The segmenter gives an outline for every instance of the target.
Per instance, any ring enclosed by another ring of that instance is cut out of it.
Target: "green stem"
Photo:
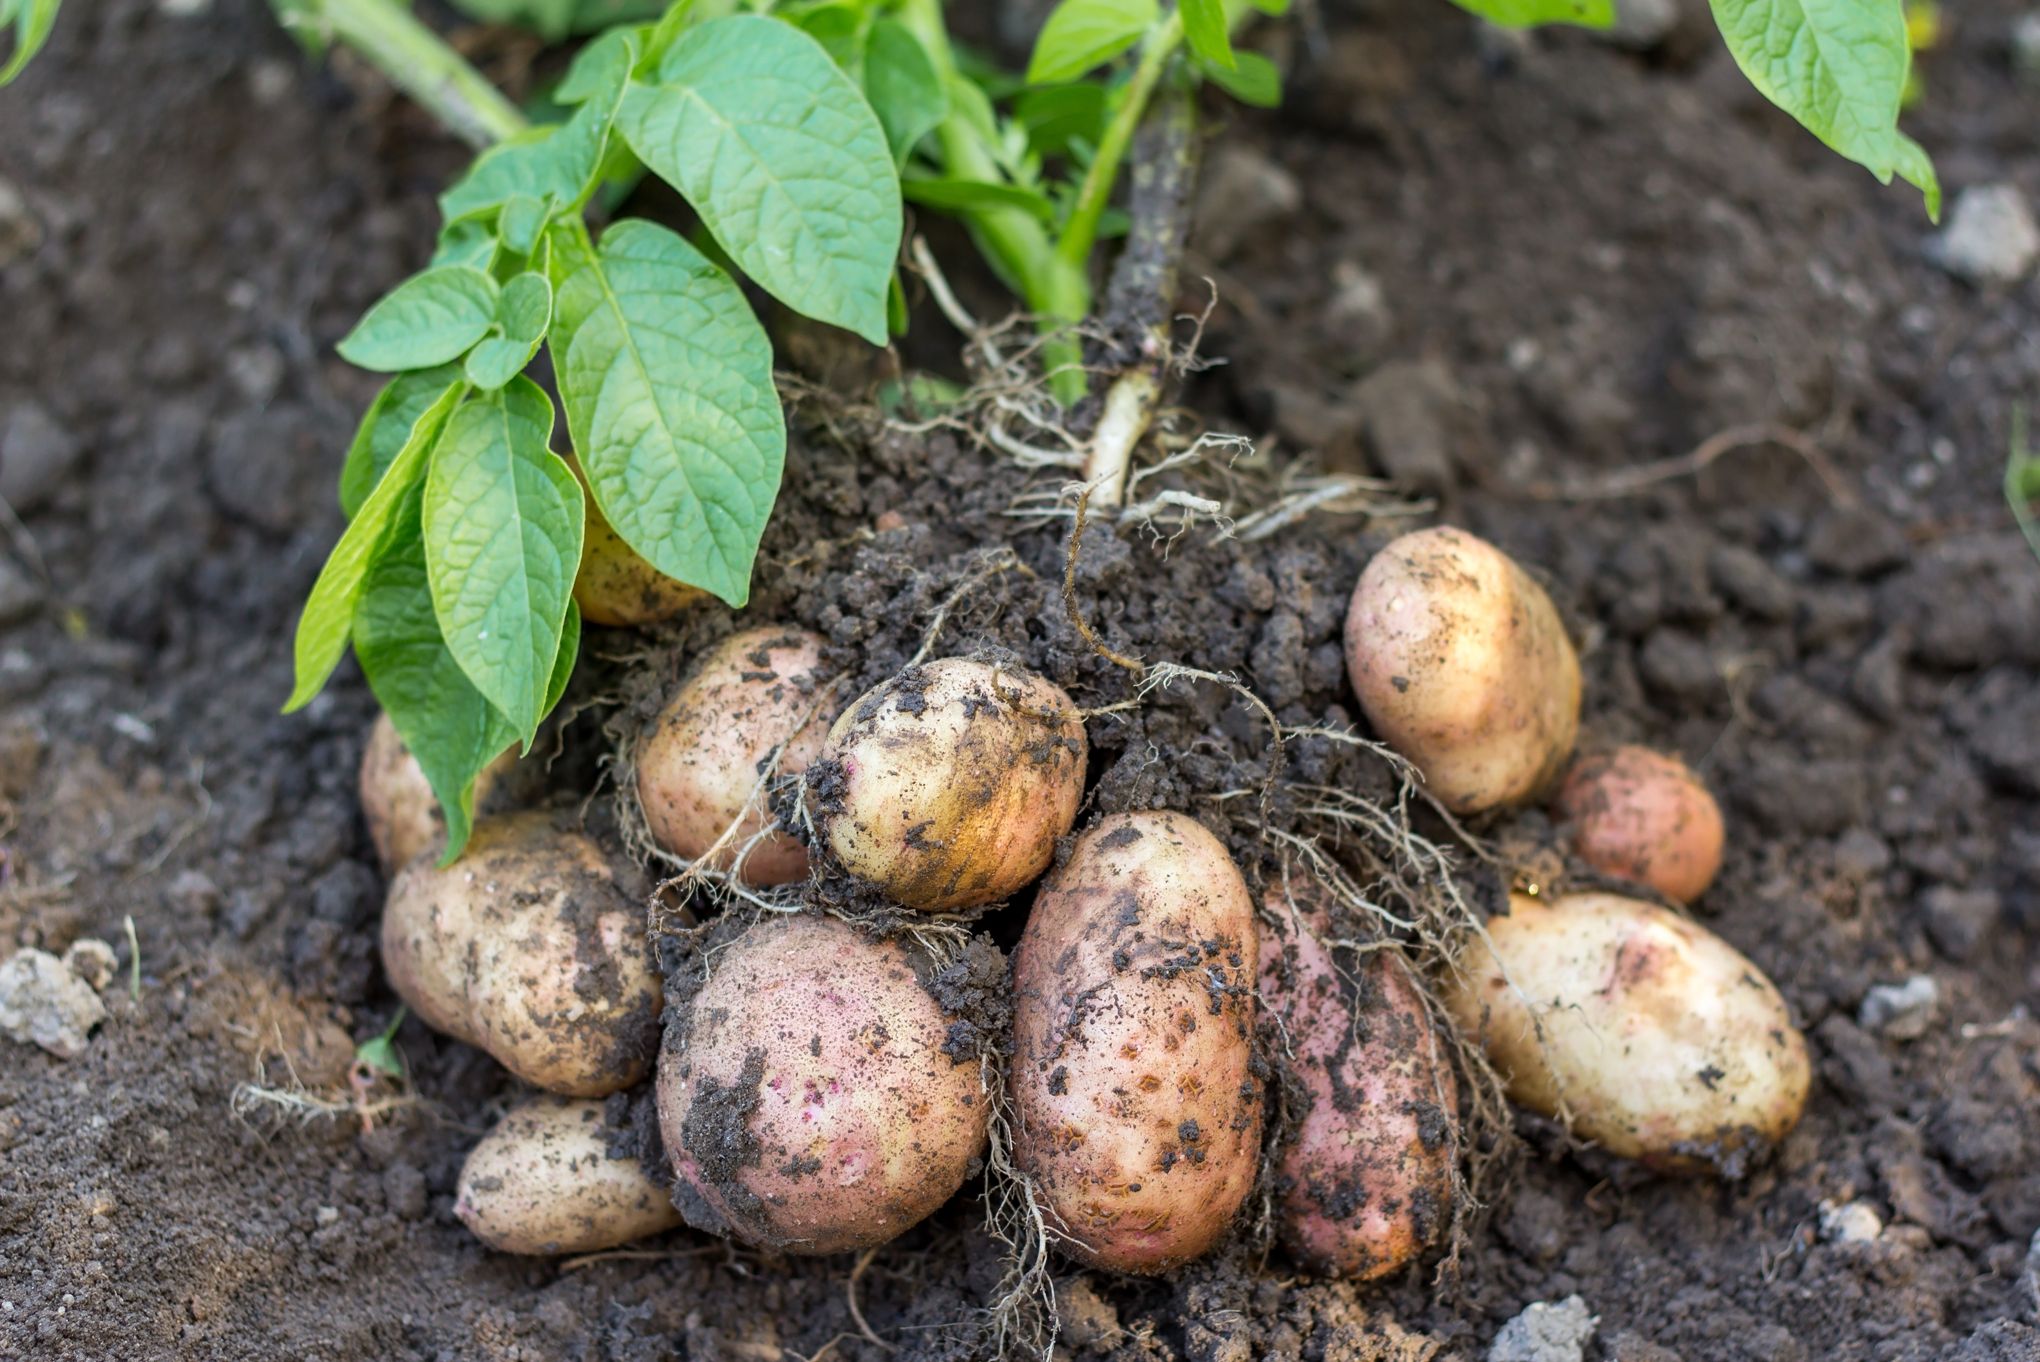
[[[1105,130],[1056,249],[1057,257],[1066,264],[1083,270],[1096,243],[1100,221],[1109,201],[1126,153],[1153,92],[1169,60],[1183,41],[1181,10],[1172,10],[1162,25],[1143,43],[1140,57],[1119,108]]]
[[[441,121],[452,132],[481,149],[523,133],[530,126],[521,112],[440,36],[394,0],[270,0],[281,23],[288,28],[305,30],[320,42],[345,44]]]

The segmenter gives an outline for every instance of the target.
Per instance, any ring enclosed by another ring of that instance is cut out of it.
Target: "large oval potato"
[[[445,836],[445,822],[441,809],[419,763],[404,744],[388,714],[380,713],[371,727],[359,770],[359,795],[370,835],[385,876],[392,875]],[[478,813],[495,811],[499,793],[509,794],[507,778],[517,763],[517,750],[512,746],[476,775],[474,804]]]
[[[1643,884],[1679,903],[1690,903],[1709,887],[1720,867],[1725,842],[1721,809],[1698,777],[1679,759],[1637,746],[1626,746],[1580,758],[1571,768],[1556,799],[1555,812],[1569,826],[1573,847],[1581,859],[1604,873]]]
[[[469,1153],[459,1176],[455,1212],[468,1229],[492,1249],[515,1254],[586,1253],[616,1246],[680,1225],[681,1218],[668,1193],[654,1182],[635,1158],[612,1156],[601,1101],[543,1096],[524,1101],[507,1113]]]
[[[597,1097],[631,1086],[649,1071],[657,1040],[660,988],[647,947],[644,914],[620,889],[600,849],[584,835],[559,830],[542,812],[479,820],[462,859],[443,870],[422,856],[401,871],[390,890],[381,927],[382,953],[392,985],[418,1015],[436,1029],[485,1050],[519,1078],[538,1087],[568,1096]]]
[[[809,799],[818,835],[841,868],[905,906],[938,912],[968,909],[1004,899],[1042,874],[1053,859],[1055,842],[1072,827],[1083,793],[1088,748],[1081,714],[1062,688],[1021,668],[953,657],[904,670],[856,700],[831,727],[822,760],[809,769]]]
[[[1309,1097],[1309,1107],[1278,1154],[1278,1232],[1288,1252],[1313,1270],[1363,1281],[1388,1275],[1438,1243],[1452,1223],[1458,1116],[1456,1083],[1441,1042],[1406,962],[1392,947],[1356,954],[1325,945],[1324,889],[1302,879],[1269,897],[1267,917],[1275,926],[1263,939],[1260,996],[1265,1013],[1281,1025],[1281,1055]]]
[[[1161,1273],[1205,1253],[1224,1236],[1257,1176],[1262,1109],[1261,1083],[1252,1063],[1258,933],[1251,898],[1237,868],[1219,840],[1187,814],[1151,812],[1108,816],[1080,836],[1068,859],[1041,888],[1014,958],[1014,1051],[1008,1076],[1017,1162],[1033,1180],[1047,1224],[1065,1248],[1094,1266],[1132,1273]]]
[[[1427,788],[1447,809],[1467,814],[1536,798],[1560,775],[1575,743],[1581,699],[1581,676],[1577,655],[1547,594],[1521,567],[1495,547],[1462,530],[1440,526],[1397,537],[1368,563],[1352,597],[1344,634],[1353,688],[1374,730],[1422,773]]]
[[[1746,958],[1706,929],[1666,909],[1616,895],[1592,893],[1547,900],[1514,895],[1509,916],[1494,918],[1462,948],[1445,1000],[1465,1034],[1478,1037],[1517,1103],[1547,1116],[1569,1115],[1573,1131],[1612,1152],[1661,1169],[1739,1175],[1751,1156],[1785,1136],[1801,1116],[1811,1077],[1806,1045],[1775,986]]]
[[[945,1048],[953,1021],[918,978],[913,957],[899,940],[874,940],[834,917],[767,915],[724,948],[710,952],[708,980],[676,1010],[659,1061],[657,1099],[662,1134],[676,1173],[676,1195],[690,1223],[779,1253],[828,1254],[884,1244],[943,1205],[972,1172],[985,1150],[989,1108],[975,1052],[951,1054]]]
[[[663,575],[619,536],[601,511],[592,494],[587,494],[583,556],[572,589],[584,623],[607,627],[642,627],[674,619],[693,605],[710,599],[707,592]],[[586,481],[577,464],[570,465],[586,490]]]
[[[758,769],[783,742],[777,772],[791,777],[805,771],[821,752],[831,715],[820,711],[822,678],[815,674],[824,640],[806,631],[756,628],[730,636],[709,653],[676,692],[647,733],[636,754],[636,788],[651,836],[665,850],[693,861],[703,857],[734,823],[738,828],[713,859],[712,869],[728,869],[742,850],[741,880],[755,886],[780,885],[804,878],[808,869],[807,850],[788,831],[768,831],[771,819]]]

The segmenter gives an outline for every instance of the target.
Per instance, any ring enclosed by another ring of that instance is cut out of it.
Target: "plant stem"
[[[1079,269],[1084,268],[1096,243],[1099,226],[1130,143],[1168,61],[1183,41],[1181,10],[1172,10],[1161,26],[1143,43],[1140,58],[1118,109],[1105,130],[1055,251],[1061,260]]]
[[[343,43],[441,121],[452,132],[481,149],[523,133],[530,125],[521,112],[453,48],[396,0],[270,0],[281,23],[287,28],[304,30],[321,43]]]

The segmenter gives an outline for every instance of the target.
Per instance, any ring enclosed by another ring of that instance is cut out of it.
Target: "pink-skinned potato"
[[[446,824],[438,802],[418,762],[405,745],[387,714],[379,714],[371,727],[359,770],[359,796],[370,835],[385,876],[392,875],[427,849],[442,842]],[[516,748],[510,748],[484,768],[475,779],[475,807],[478,813],[495,811],[515,793],[508,778],[517,764]]]
[[[1164,1273],[1207,1252],[1224,1237],[1256,1179],[1263,1103],[1253,1044],[1258,936],[1251,896],[1223,844],[1195,820],[1181,813],[1147,812],[1105,816],[1080,836],[1065,862],[1041,887],[1014,957],[1014,1047],[1008,1076],[1016,1160],[1032,1180],[1043,1217],[1063,1248],[1090,1265],[1133,1274]]]
[[[569,1096],[598,1097],[630,1087],[649,1072],[656,1047],[661,991],[647,944],[644,911],[618,885],[609,862],[593,840],[555,826],[549,815],[533,812],[479,820],[462,858],[442,869],[430,849],[400,872],[389,891],[381,928],[383,962],[394,989],[429,1026],[488,1052],[514,1075],[537,1088]]]
[[[1328,947],[1327,891],[1314,881],[1298,879],[1268,897],[1259,993],[1264,1013],[1280,1027],[1280,1056],[1309,1098],[1307,1109],[1276,1154],[1278,1234],[1292,1257],[1315,1271],[1358,1280],[1371,1280],[1398,1270],[1441,1241],[1453,1218],[1458,1112],[1456,1082],[1439,1036],[1407,963],[1392,946],[1357,954]]]
[[[662,1135],[677,1178],[675,1196],[691,1225],[772,1251],[808,1255],[844,1252],[886,1243],[942,1206],[974,1170],[985,1152],[989,1108],[976,1051],[950,1053],[952,1018],[923,984],[909,948],[897,939],[876,940],[838,919],[815,915],[766,915],[725,947],[709,952],[707,979],[675,1011],[658,1064],[657,1102]]]
[[[682,1220],[667,1191],[654,1181],[635,1157],[613,1153],[602,1101],[538,1095],[514,1106],[469,1153],[458,1179],[455,1215],[486,1245],[501,1252],[534,1255],[585,1253],[611,1248],[678,1226]]]
[[[1625,746],[1579,758],[1568,773],[1556,799],[1555,813],[1569,828],[1573,849],[1583,860],[1605,874],[1643,884],[1677,903],[1691,903],[1709,888],[1720,868],[1725,836],[1721,809],[1699,778],[1679,759],[1640,746]]]
[[[1082,798],[1088,750],[1082,715],[1061,687],[1017,666],[952,657],[905,669],[854,701],[832,725],[822,758],[809,771],[808,794],[818,836],[840,868],[904,906],[931,912],[962,911],[1004,899],[1038,878],[1051,864],[1057,840],[1071,830]]]
[[[1370,559],[1354,592],[1344,630],[1349,679],[1376,734],[1418,768],[1430,793],[1453,812],[1470,813],[1532,801],[1556,781],[1575,745],[1581,699],[1581,673],[1576,653],[1549,596],[1519,565],[1492,545],[1457,528],[1439,527],[1403,534]]]
[[[773,829],[760,768],[779,749],[775,775],[798,776],[820,755],[830,718],[823,678],[817,674],[823,640],[809,632],[766,627],[741,631],[715,646],[681,685],[642,739],[635,761],[638,798],[652,837],[663,849],[692,861],[706,856],[722,841],[709,863],[714,870],[735,867],[742,882],[762,888],[803,879],[809,870],[807,849],[785,829]]]
[[[1549,898],[1512,895],[1509,915],[1490,919],[1483,934],[1468,934],[1444,999],[1462,1032],[1479,1040],[1515,1102],[1542,1115],[1569,1120],[1574,1135],[1662,1171],[1741,1174],[1753,1158],[1783,1138],[1801,1117],[1812,1079],[1807,1047],[1776,987],[1746,957],[1701,925],[1657,905],[1612,894],[1586,893]]]

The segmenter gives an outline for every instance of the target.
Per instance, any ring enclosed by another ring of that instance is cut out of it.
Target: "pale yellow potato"
[[[1108,816],[1081,835],[1066,861],[1041,887],[1014,957],[1014,1051],[1008,1072],[1015,1156],[1032,1181],[1046,1222],[1061,1248],[1093,1266],[1142,1275],[1166,1272],[1205,1253],[1224,1237],[1256,1179],[1262,1114],[1261,1081],[1252,1066],[1258,933],[1251,896],[1222,842],[1187,814],[1151,812]]]
[[[832,713],[818,668],[823,639],[806,631],[759,627],[730,636],[707,655],[676,692],[647,732],[636,754],[636,788],[649,831],[661,848],[692,861],[704,857],[721,838],[724,844],[709,861],[711,868],[728,870],[741,850],[740,880],[754,886],[778,886],[807,876],[807,849],[784,828],[775,831],[758,767],[782,744],[776,775],[799,776],[821,753]]]
[[[1555,812],[1569,826],[1572,845],[1581,859],[1606,874],[1644,884],[1678,903],[1690,903],[1709,887],[1719,870],[1725,841],[1721,809],[1699,778],[1679,759],[1640,746],[1626,746],[1580,758],[1572,767],[1556,799]]]
[[[1611,1152],[1660,1169],[1738,1175],[1752,1155],[1779,1141],[1799,1121],[1812,1077],[1806,1045],[1777,989],[1750,961],[1705,928],[1662,907],[1611,894],[1589,893],[1548,900],[1514,895],[1509,916],[1490,919],[1484,939],[1473,935],[1463,946],[1445,1000],[1460,1027],[1484,1046],[1514,1101],[1537,1113],[1568,1118],[1573,1132]]]
[[[841,868],[901,904],[933,913],[967,909],[1003,900],[1041,875],[1053,859],[1055,842],[1072,828],[1083,793],[1088,747],[1082,717],[1061,687],[1018,667],[953,657],[906,669],[853,702],[831,728],[822,759],[809,771],[808,802],[820,838]]]
[[[586,510],[583,556],[572,591],[584,623],[607,627],[642,627],[675,619],[693,605],[709,600],[709,593],[664,575],[634,550],[614,531],[591,494],[584,496]]]
[[[490,1130],[468,1155],[458,1181],[455,1214],[487,1246],[506,1253],[540,1255],[584,1253],[615,1247],[680,1225],[682,1220],[667,1191],[655,1183],[635,1158],[611,1155],[602,1101],[541,1096],[519,1103]]]
[[[463,857],[442,870],[429,852],[405,867],[391,886],[381,927],[382,957],[392,985],[416,1013],[433,1028],[485,1050],[526,1083],[567,1096],[598,1097],[629,1087],[649,1073],[656,1046],[661,991],[647,944],[644,910],[620,889],[601,850],[584,835],[559,830],[545,813],[523,813],[478,821]]]
[[[1420,771],[1431,794],[1454,812],[1469,813],[1531,801],[1559,777],[1576,740],[1582,681],[1577,656],[1548,594],[1502,551],[1461,529],[1437,527],[1400,536],[1368,562],[1352,598],[1344,633],[1350,679],[1374,731]]]
[[[708,958],[709,976],[669,1030],[659,1061],[657,1099],[662,1134],[676,1175],[675,1194],[692,1225],[778,1252],[808,1255],[842,1252],[886,1243],[936,1210],[964,1183],[985,1151],[989,1108],[976,1052],[946,1053],[953,1019],[921,983],[908,948],[897,939],[877,941],[839,919],[816,915],[766,915]]]
[[[387,713],[379,714],[370,730],[360,766],[359,790],[362,809],[385,877],[393,874],[428,848],[440,844],[445,834],[444,816],[422,770],[401,739]],[[475,784],[475,806],[478,813],[489,811],[500,802],[499,793],[508,794],[506,778],[517,763],[517,753],[513,746],[478,773]]]
[[[1312,1270],[1361,1281],[1392,1274],[1441,1241],[1453,1222],[1458,1134],[1456,1079],[1408,964],[1392,946],[1356,954],[1327,947],[1326,889],[1301,875],[1268,897],[1258,993],[1265,1013],[1281,1025],[1276,1062],[1287,1065],[1310,1099],[1308,1108],[1277,1153],[1276,1180],[1278,1234],[1291,1255]]]

